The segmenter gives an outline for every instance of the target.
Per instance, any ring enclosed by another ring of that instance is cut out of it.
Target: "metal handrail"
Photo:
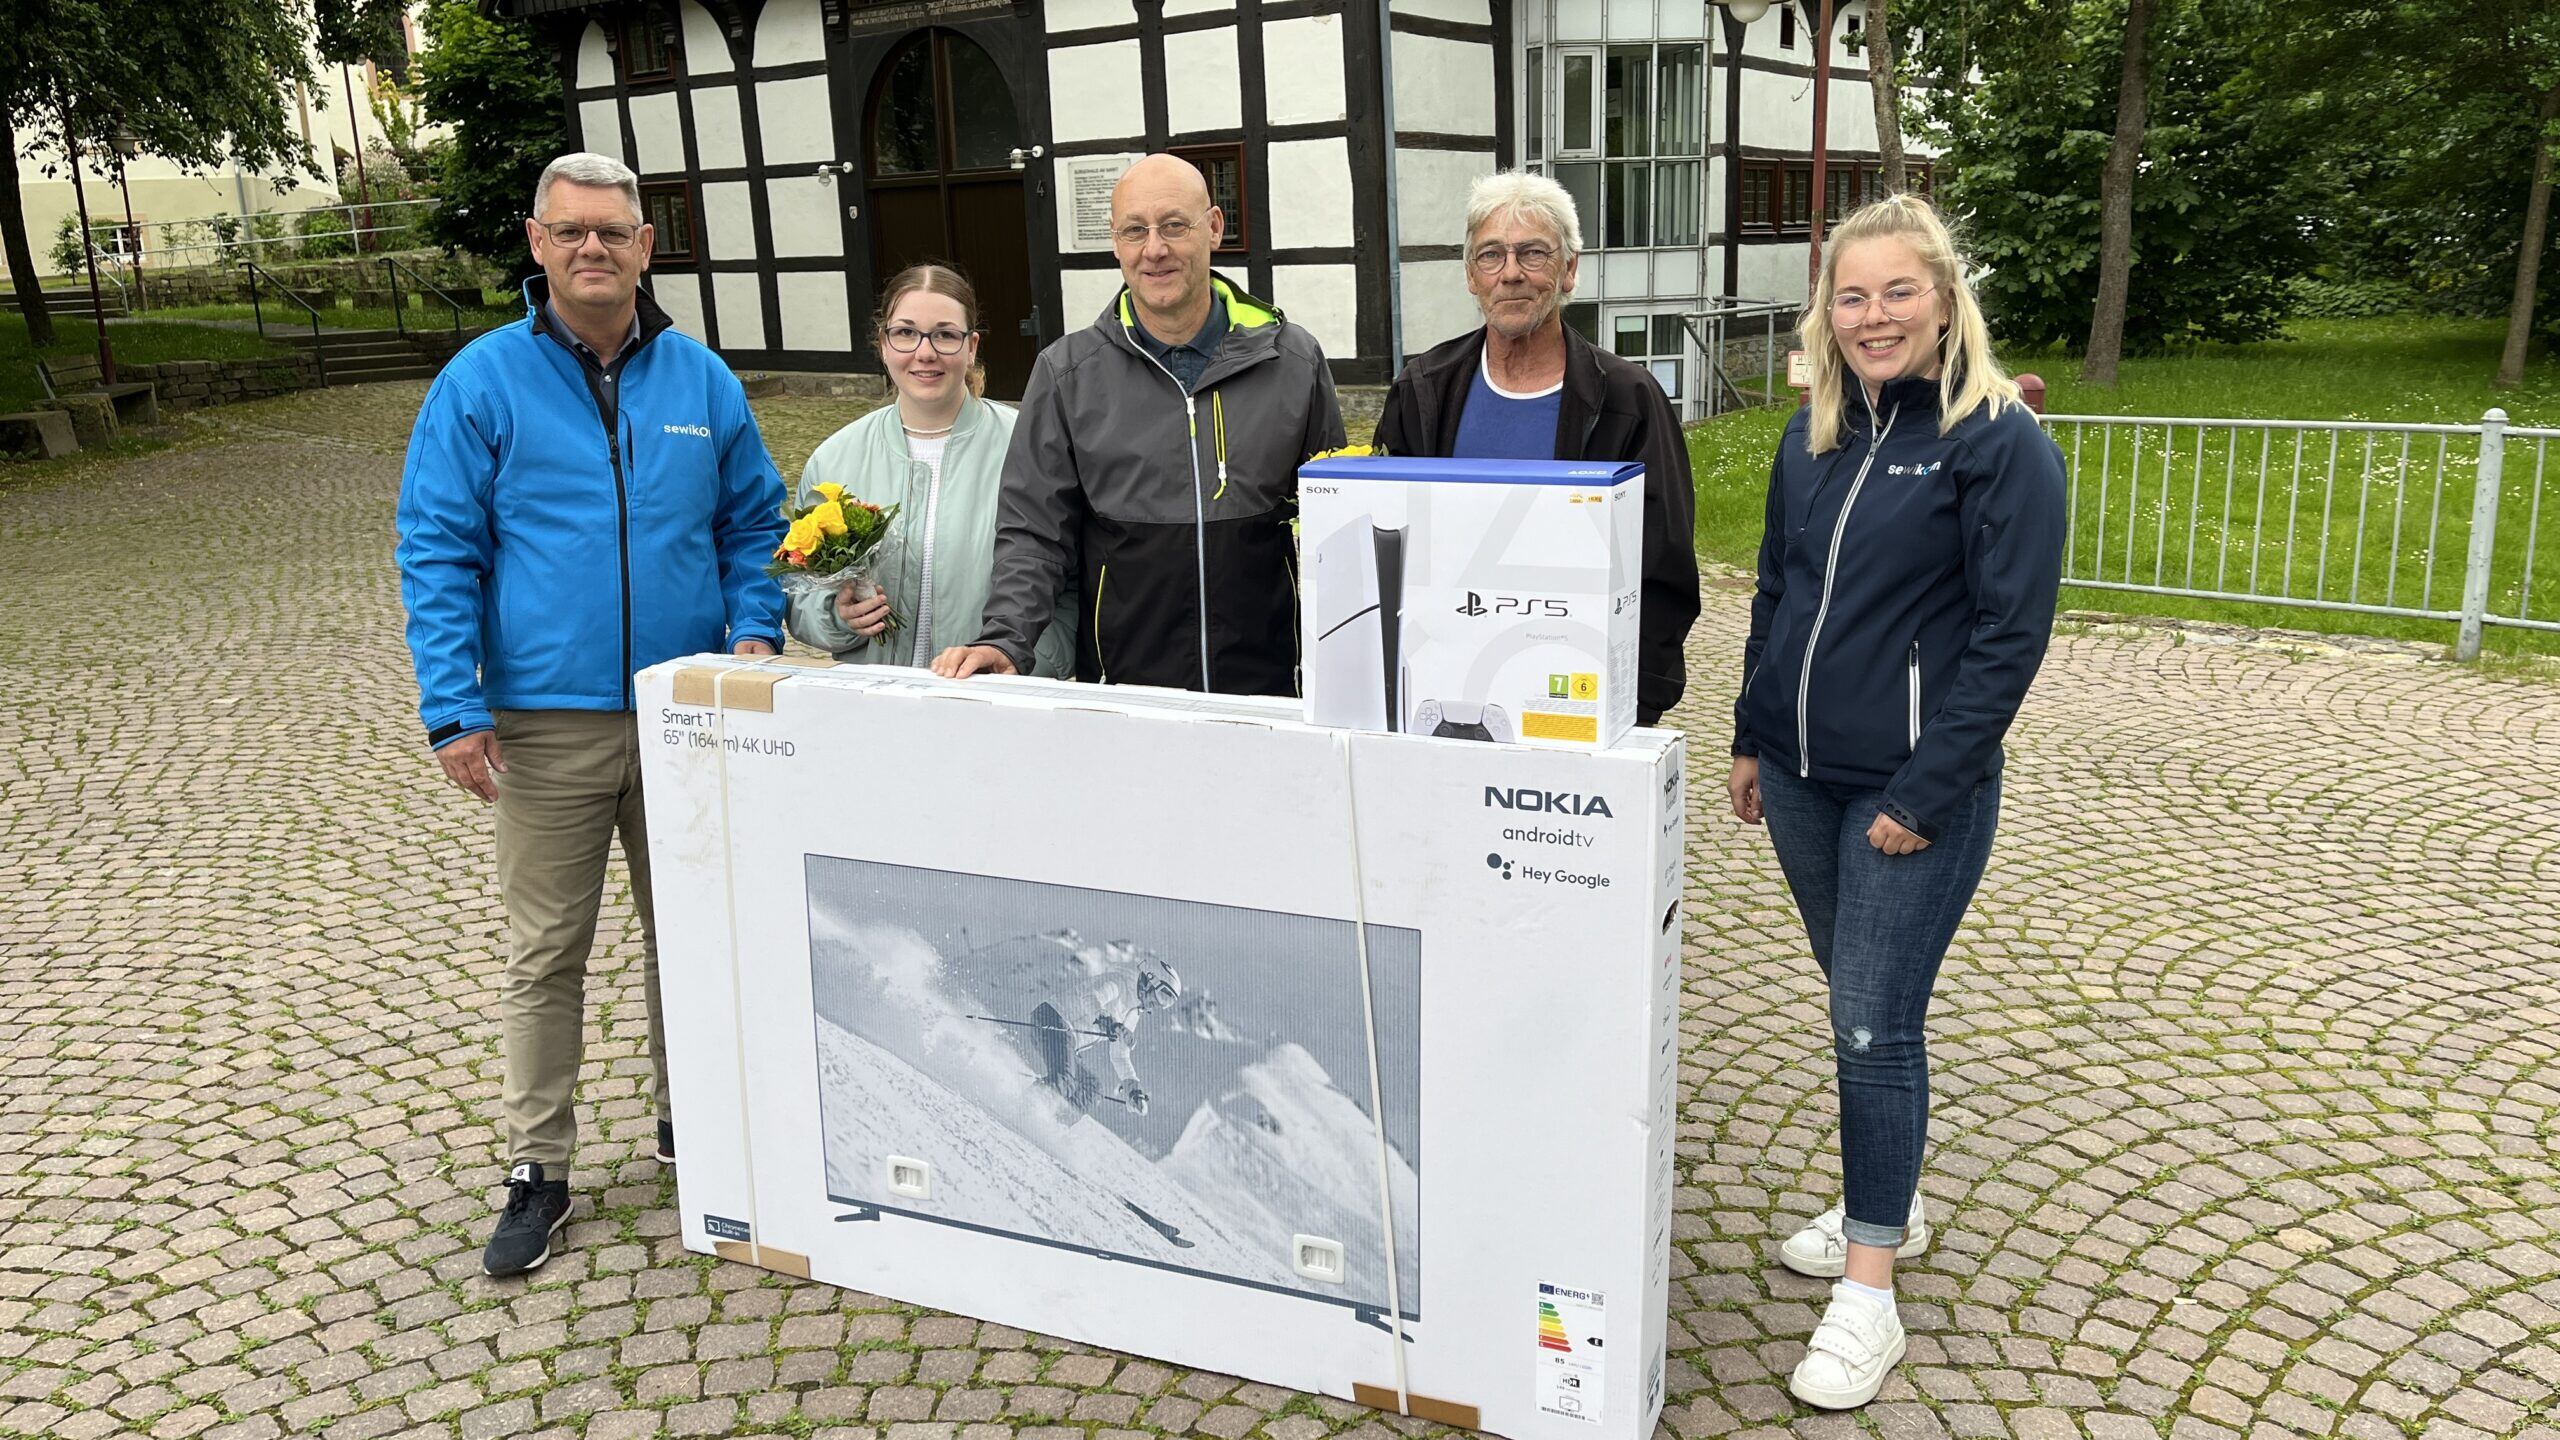
[[[314,356],[321,388],[328,385],[326,351],[321,334],[321,318],[318,309],[296,294],[277,277],[264,270],[253,261],[243,257],[241,263],[247,272],[249,295],[253,310],[253,321],[260,336],[265,337],[263,311],[259,301],[259,283],[262,279],[272,284],[287,298],[300,307],[309,315]]]
[[[402,264],[396,257],[384,256],[379,262],[385,267],[391,290],[396,332],[406,337],[404,318],[404,299],[399,277],[405,273],[419,285],[422,295],[431,293],[448,305],[452,316],[452,333],[458,341],[461,335],[463,308],[459,301],[417,271]]]

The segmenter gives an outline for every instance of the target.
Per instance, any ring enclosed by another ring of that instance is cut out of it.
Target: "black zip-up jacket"
[[[1961,801],[2002,766],[2001,743],[2043,659],[2050,636],[2061,570],[2066,504],[2060,452],[2024,406],[1975,411],[1942,436],[1937,381],[1906,377],[1887,383],[1871,406],[1853,380],[1840,447],[1818,458],[1808,451],[1806,409],[1789,420],[1773,464],[1741,692],[1737,700],[1735,751],[1810,779],[1884,790],[1882,812],[1932,842]]]
[[[1029,674],[1035,645],[1060,603],[1078,605],[1076,679],[1239,694],[1296,695],[1299,652],[1293,535],[1298,467],[1312,453],[1342,445],[1342,425],[1327,363],[1315,339],[1270,305],[1215,274],[1230,326],[1190,395],[1137,341],[1126,288],[1092,325],[1048,345],[1035,363],[1003,470],[990,587],[980,635]]]
[[[1694,551],[1694,487],[1685,436],[1662,388],[1644,368],[1592,345],[1569,326],[1564,328],[1567,356],[1554,459],[1643,464],[1646,470],[1638,638],[1637,724],[1650,726],[1679,701],[1685,689],[1684,642],[1700,610],[1699,576]],[[1430,349],[1407,365],[1390,387],[1376,434],[1378,443],[1393,455],[1449,457],[1467,398],[1481,362],[1485,331],[1481,328]]]

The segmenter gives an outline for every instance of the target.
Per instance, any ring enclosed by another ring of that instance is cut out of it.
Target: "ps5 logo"
[[[1513,788],[1485,786],[1483,803],[1487,807],[1518,811],[1544,812],[1573,815],[1588,818],[1615,818],[1605,796],[1549,791],[1533,788]]]
[[[1455,613],[1472,618],[1489,614],[1503,615],[1541,616],[1557,618],[1569,617],[1570,611],[1567,601],[1561,598],[1493,595],[1489,606],[1484,596],[1470,590],[1462,604],[1455,608]]]

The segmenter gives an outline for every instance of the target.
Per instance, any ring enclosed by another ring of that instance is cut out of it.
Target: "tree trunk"
[[[1901,194],[1907,187],[1907,173],[1902,138],[1895,54],[1889,19],[1889,0],[1868,0],[1865,28],[1882,185],[1888,194]]]
[[[2092,323],[2082,374],[2084,382],[2110,386],[2116,383],[2128,297],[2134,184],[2146,125],[2148,82],[2151,70],[2146,37],[2153,10],[2153,0],[2128,0],[2117,122],[2102,178],[2100,270]]]
[[[2549,134],[2555,120],[2560,120],[2560,84],[2544,93],[2538,107],[2535,134],[2536,149],[2504,353],[2494,383],[2498,388],[2513,388],[2522,385],[2530,341],[2541,253],[2545,246],[2553,184],[2554,151],[2560,146]]]
[[[11,119],[4,107],[0,107],[0,157],[12,161],[5,175],[0,177],[0,245],[4,245],[14,293],[26,323],[31,348],[40,348],[52,344],[55,338],[53,322],[45,304],[40,277],[34,265],[19,187],[16,144]]]

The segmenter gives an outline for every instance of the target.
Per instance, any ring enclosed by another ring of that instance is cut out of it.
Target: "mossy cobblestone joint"
[[[530,1278],[490,1281],[476,1263],[499,1183],[494,985],[503,938],[484,812],[439,783],[419,743],[388,538],[401,452],[423,385],[389,384],[255,401],[191,418],[192,438],[156,454],[97,457],[0,490],[0,841],[12,870],[0,893],[0,1435],[234,1440],[761,1435],[838,1440],[1413,1440],[1441,1427],[727,1265],[683,1252],[646,1102],[637,941],[626,891],[611,891],[595,968],[576,1203],[565,1251]],[[2003,841],[1951,958],[1934,1013],[1935,1143],[1923,1182],[1940,1240],[1900,1276],[1911,1359],[1864,1413],[1814,1417],[1783,1394],[1823,1292],[1775,1265],[1777,1241],[1836,1195],[1836,1114],[1820,986],[1765,839],[1722,814],[1723,747],[1748,590],[1719,577],[1691,649],[1693,794],[1667,1438],[2019,1436],[2019,1440],[2560,1440],[2560,841],[2560,687],[2519,674],[2142,631],[2065,630],[2014,736]],[[757,405],[786,473],[860,406],[784,395]]]

